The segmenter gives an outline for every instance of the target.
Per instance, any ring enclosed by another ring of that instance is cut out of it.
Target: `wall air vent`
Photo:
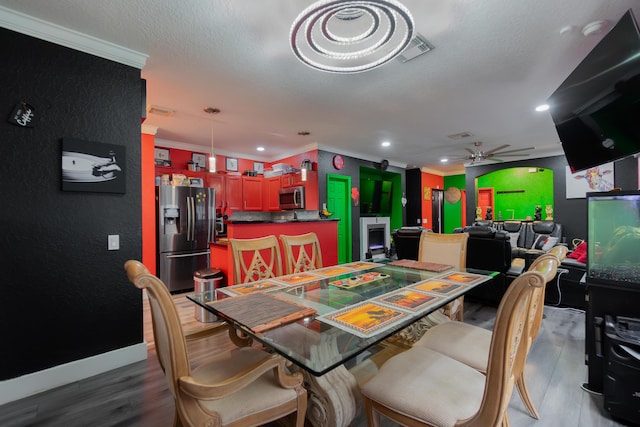
[[[434,49],[435,48],[424,36],[419,33],[416,33],[416,36],[410,41],[408,46],[398,57],[401,63],[405,63],[408,61],[426,53]]]
[[[151,114],[162,115],[160,116],[171,117],[175,112],[175,111],[169,108],[152,105],[151,105],[147,108],[147,112]]]

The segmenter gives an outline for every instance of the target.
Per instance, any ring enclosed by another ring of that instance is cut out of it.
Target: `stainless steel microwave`
[[[279,191],[279,209],[284,210],[305,209],[305,190],[304,186],[296,186],[292,187],[282,188]]]

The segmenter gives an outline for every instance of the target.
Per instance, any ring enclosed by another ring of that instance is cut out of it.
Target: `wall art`
[[[599,166],[587,169],[583,171],[571,173],[570,167],[566,166],[566,199],[577,198],[585,198],[587,192],[601,192],[608,191],[614,188],[614,163],[610,162]]]
[[[71,138],[63,138],[61,162],[62,172],[62,191],[98,192],[119,193],[124,194],[126,190],[126,151],[124,146],[87,141]]]

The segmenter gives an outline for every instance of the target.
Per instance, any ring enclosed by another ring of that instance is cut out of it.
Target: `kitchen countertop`
[[[316,219],[294,219],[290,220],[282,219],[272,219],[268,220],[264,219],[247,219],[237,220],[229,219],[224,222],[227,224],[245,224],[268,223],[289,223],[312,222],[340,221],[340,218],[327,218],[325,219],[321,218]]]

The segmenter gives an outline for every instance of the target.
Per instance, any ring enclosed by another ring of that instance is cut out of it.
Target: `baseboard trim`
[[[53,388],[68,384],[133,363],[147,359],[147,344],[143,342],[138,344],[83,359],[78,360],[8,380],[0,382],[0,405],[24,398]]]

